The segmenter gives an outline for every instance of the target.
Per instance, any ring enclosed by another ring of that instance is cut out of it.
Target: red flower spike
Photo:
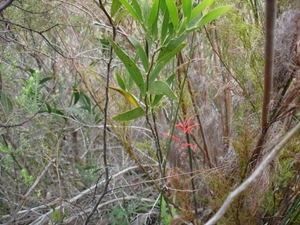
[[[189,125],[190,121],[195,117],[193,116],[192,116],[186,120],[181,124],[176,124],[175,126],[176,128],[180,128],[185,134],[188,133],[190,133],[193,128],[196,128],[194,127],[201,125],[197,123],[190,126]]]
[[[189,146],[190,147],[194,149],[194,151],[198,151],[198,149],[196,145],[187,143],[184,143],[184,145],[183,143],[181,147],[184,148]]]

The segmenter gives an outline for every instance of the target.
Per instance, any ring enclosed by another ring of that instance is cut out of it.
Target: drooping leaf
[[[119,9],[121,5],[121,2],[118,0],[114,0],[112,1],[111,12],[111,13],[112,18]]]
[[[157,17],[158,17],[159,7],[159,0],[154,0],[150,13],[148,19],[148,27],[152,27],[153,23],[155,22]]]
[[[128,56],[113,40],[109,39],[110,42],[114,49],[116,53],[120,59],[124,64],[129,73],[131,78],[133,79],[135,83],[138,87],[139,88],[142,95],[143,97],[145,93],[145,86],[143,78],[141,73],[138,67],[137,66]]]
[[[176,99],[176,96],[167,83],[163,81],[154,81],[150,86],[148,91],[150,94],[161,95],[165,95],[169,97],[169,98]]]
[[[178,13],[176,5],[174,0],[165,0],[166,2],[167,7],[170,15],[171,19],[172,22],[174,27],[177,28],[178,24]]]
[[[182,3],[182,8],[185,19],[186,17],[188,22],[190,19],[191,14],[192,10],[192,0],[183,0]]]
[[[127,121],[132,120],[145,115],[145,111],[140,107],[138,107],[134,109],[118,115],[112,118],[115,120],[118,121]]]
[[[129,93],[124,90],[111,86],[107,87],[118,92],[123,95],[126,100],[134,106],[137,107],[139,106],[137,101],[134,96],[133,96]]]

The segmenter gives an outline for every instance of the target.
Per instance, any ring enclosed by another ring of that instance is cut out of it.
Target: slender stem
[[[270,0],[266,2],[266,28],[265,53],[265,66],[264,89],[264,97],[263,102],[262,115],[261,134],[255,149],[251,157],[247,170],[249,174],[256,165],[263,148],[263,146],[268,129],[270,126],[269,121],[269,107],[271,98],[271,94],[273,87],[273,73],[274,51],[274,31],[276,15],[277,7],[277,0]]]
[[[5,2],[3,3],[5,4],[0,5],[0,13],[2,11],[12,4],[14,0],[9,0]]]
[[[85,222],[85,225],[86,225],[90,222],[89,221],[92,216],[96,211],[103,198],[107,192],[109,183],[110,181],[108,164],[107,159],[107,126],[108,108],[109,98],[108,93],[108,89],[110,82],[111,66],[113,58],[113,48],[111,45],[110,49],[110,53],[109,60],[107,64],[107,75],[106,79],[105,96],[104,116],[103,133],[103,159],[105,170],[105,186],[103,191],[102,194],[93,208],[92,212],[89,214]],[[108,19],[110,24],[112,27],[113,31],[113,35],[112,37],[113,41],[115,40],[116,36],[116,28],[112,19],[106,10],[101,0],[99,0],[99,5],[98,5],[100,8],[104,13]]]
[[[266,2],[266,31],[265,52],[265,66],[264,70],[265,74],[264,79],[264,96],[262,114],[262,128],[265,127],[268,122],[269,111],[269,107],[273,85],[273,74],[274,52],[274,31],[276,15],[277,7],[277,1],[275,0],[269,0],[267,1]]]

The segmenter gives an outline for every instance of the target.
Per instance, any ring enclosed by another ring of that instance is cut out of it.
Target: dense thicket
[[[264,92],[266,85],[264,81],[266,19],[265,0],[220,0],[204,8],[198,16],[191,13],[201,1],[191,1],[190,7],[181,1],[133,1],[27,0],[17,1],[1,0],[0,6],[0,224],[204,224],[215,215],[229,194],[245,181],[276,146],[280,145],[280,151],[269,165],[265,167],[255,181],[233,201],[218,224],[300,224],[300,156],[299,133],[281,146],[281,140],[287,140],[289,132],[299,124],[300,64],[300,5],[294,1],[279,1],[275,24],[274,49],[273,87],[268,106],[267,123],[262,125]],[[222,16],[214,20],[209,20],[210,12],[219,7],[225,11],[216,11]],[[192,22],[206,17],[201,23]],[[155,13],[154,7],[158,8],[157,17]]]

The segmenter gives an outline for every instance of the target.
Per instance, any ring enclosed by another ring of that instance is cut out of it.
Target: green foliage
[[[56,210],[54,206],[51,206],[52,210],[53,210],[52,217],[55,222],[56,220],[56,224],[63,224],[64,219],[68,216],[68,210],[64,210],[63,214],[61,216],[61,212],[58,210]]]
[[[172,219],[172,216],[170,215],[176,215],[177,213],[176,209],[172,206],[170,206],[171,208],[171,212],[168,212],[169,210],[167,206],[167,204],[164,198],[162,198],[161,201],[161,205],[160,207],[161,211],[161,215],[162,221],[164,225],[169,225]]]
[[[129,224],[134,221],[135,217],[136,219],[136,214],[137,214],[150,207],[148,206],[150,205],[142,204],[141,205],[141,201],[139,199],[126,201],[128,200],[124,199],[122,201],[122,205],[121,205],[117,207],[113,207],[109,213],[109,216],[111,220],[111,224],[114,225],[125,225]]]
[[[112,118],[115,120],[118,121],[125,121],[132,120],[145,115],[145,114],[144,110],[140,107],[138,107],[134,109],[118,115]]]
[[[87,186],[81,181],[88,183],[96,182],[98,178],[99,175],[98,175],[102,168],[97,168],[94,166],[83,166],[77,163],[76,164],[76,169],[78,169],[81,175],[80,179],[79,179],[75,181],[79,186],[83,187]]]
[[[25,86],[23,87],[23,91],[20,97],[16,95],[16,101],[29,112],[36,112],[39,108],[41,105],[42,101],[44,97],[42,92],[41,90],[43,87],[42,83],[44,82],[40,83],[41,79],[41,71],[30,69],[31,76],[30,77],[26,82],[25,80]]]
[[[21,176],[22,174],[23,181],[26,187],[30,187],[33,183],[34,182],[34,178],[31,174],[30,176],[28,172],[24,167],[21,171]]]
[[[137,38],[130,36],[129,38],[136,50],[136,54],[140,59],[143,65],[144,71],[139,69],[139,65],[124,52],[119,45],[112,40],[109,40],[117,55],[125,66],[130,76],[133,80],[138,88],[140,93],[140,98],[145,101],[145,105],[154,106],[161,100],[161,96],[166,96],[174,100],[176,97],[168,83],[156,79],[161,79],[158,75],[175,56],[186,46],[185,39],[195,30],[212,21],[227,12],[232,6],[223,6],[213,10],[200,17],[198,17],[202,10],[211,5],[214,1],[205,1],[201,3],[193,8],[192,1],[184,1],[183,5],[177,6],[175,1],[171,0],[163,1],[153,0],[151,7],[148,1],[143,1],[141,4],[134,0],[130,2],[123,0],[113,1],[111,12],[115,16],[117,12],[123,6],[143,30],[144,41],[146,45],[144,48]],[[140,112],[130,117],[125,114],[113,118],[119,120],[132,120],[144,115],[141,106],[133,110],[133,112],[139,111]],[[124,90],[129,88],[120,80],[120,76],[117,75],[119,85]],[[158,48],[152,49],[152,44],[157,38],[160,44]],[[161,27],[156,25],[161,21]],[[158,29],[161,29],[159,37]],[[130,110],[128,114],[133,113]]]

